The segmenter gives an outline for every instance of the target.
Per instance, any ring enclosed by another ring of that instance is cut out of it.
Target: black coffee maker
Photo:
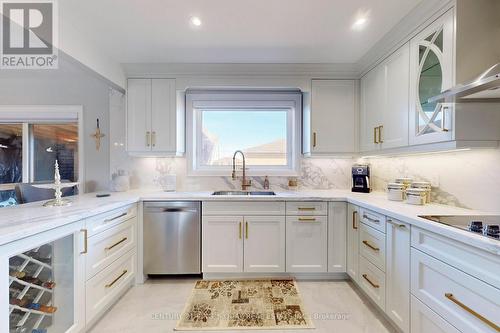
[[[368,193],[371,191],[370,186],[370,170],[368,165],[354,165],[352,168],[352,192],[357,192]]]

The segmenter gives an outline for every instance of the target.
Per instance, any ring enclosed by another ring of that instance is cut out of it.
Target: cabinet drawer
[[[416,248],[425,253],[442,261],[500,289],[500,256],[479,249],[437,234],[412,226],[411,231],[411,239],[412,247]]]
[[[447,322],[436,313],[420,301],[414,296],[411,296],[411,332],[421,332],[444,333],[461,333],[456,328]]]
[[[86,276],[88,280],[90,278],[136,246],[136,218],[132,218],[101,233],[95,235],[88,238],[88,252],[86,262]]]
[[[245,202],[223,201],[210,201],[208,202],[203,202],[202,207],[202,215],[214,215],[219,216],[223,215],[256,216],[263,215],[261,216],[278,215],[285,215],[285,202],[273,202],[269,201],[261,202]]]
[[[88,218],[86,222],[86,228],[88,231],[88,237],[97,234],[115,226],[129,219],[133,218],[137,216],[137,205],[135,204],[133,205],[127,206],[120,208],[101,214]]]
[[[136,258],[134,249],[132,250],[86,282],[86,324],[91,323],[109,307],[114,303],[114,302],[131,284],[135,275]]]
[[[328,207],[327,202],[309,202],[303,201],[305,202],[286,202],[286,215],[309,215],[326,216],[328,213]]]
[[[376,230],[365,225],[361,224],[360,226],[359,243],[359,251],[362,256],[380,269],[385,272],[385,267],[386,239],[386,235]]]
[[[365,224],[370,226],[384,233],[386,232],[386,220],[385,216],[364,208],[360,208],[360,221]]]
[[[286,268],[287,272],[327,272],[327,216],[295,216],[286,218]]]
[[[486,333],[498,332],[500,328],[500,290],[419,251],[412,248],[411,257],[412,273],[411,290],[414,295],[442,317],[446,319],[462,332]]]
[[[363,256],[359,256],[359,284],[368,296],[385,312],[385,295],[386,291],[385,280],[385,274],[379,269],[374,265],[367,260]]]

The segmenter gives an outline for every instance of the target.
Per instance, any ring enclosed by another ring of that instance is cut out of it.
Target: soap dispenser
[[[265,190],[269,190],[270,186],[269,180],[267,175],[266,177],[265,175],[264,184],[263,186]]]

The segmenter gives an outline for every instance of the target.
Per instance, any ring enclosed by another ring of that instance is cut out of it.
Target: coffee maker
[[[352,170],[352,192],[357,192],[368,193],[371,191],[370,184],[370,170],[368,165],[353,165]]]

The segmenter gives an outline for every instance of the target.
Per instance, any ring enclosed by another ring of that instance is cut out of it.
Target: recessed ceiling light
[[[202,22],[200,18],[196,16],[192,16],[190,19],[191,26],[192,25],[194,26],[197,27],[201,26]]]
[[[354,30],[361,30],[367,26],[369,19],[369,11],[359,11],[355,17],[351,28]]]

